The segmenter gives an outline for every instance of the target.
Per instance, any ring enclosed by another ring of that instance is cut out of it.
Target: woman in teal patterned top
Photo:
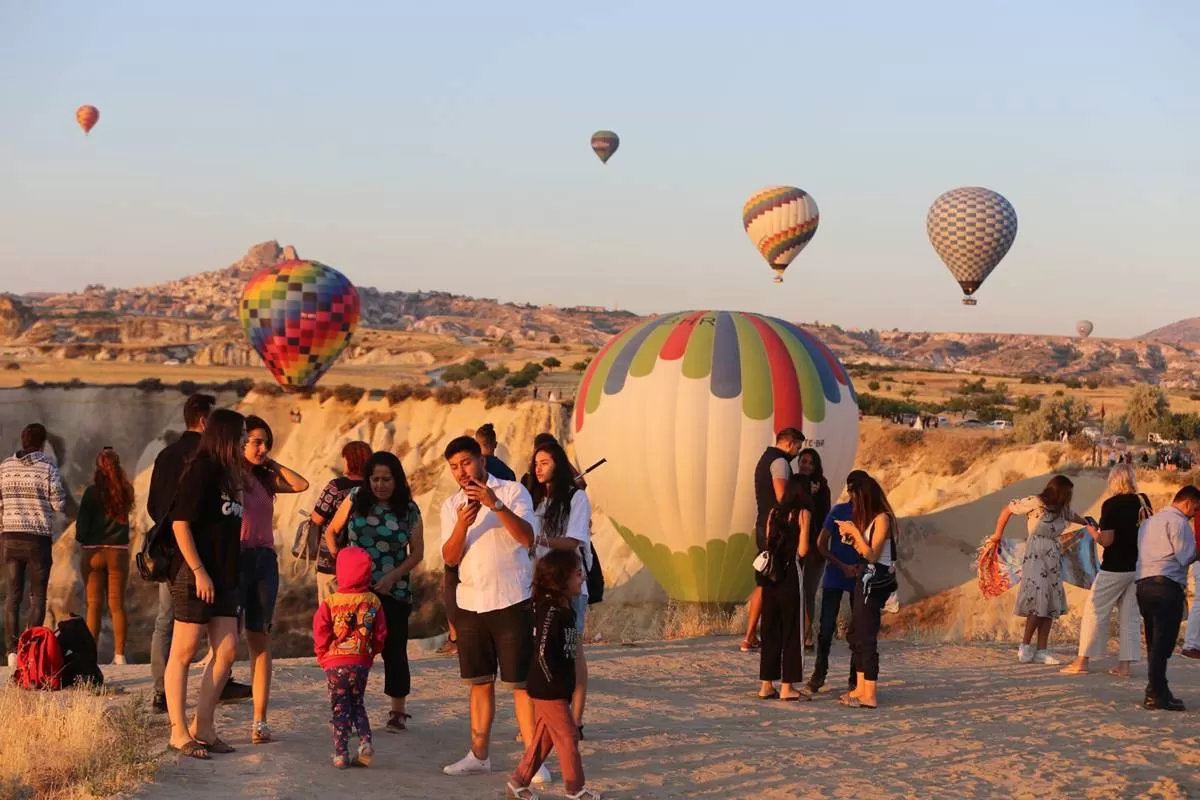
[[[373,590],[380,598],[387,623],[387,635],[382,653],[385,670],[385,692],[391,700],[391,712],[387,727],[388,732],[400,732],[407,726],[406,699],[411,690],[410,672],[407,656],[408,618],[412,608],[411,573],[421,562],[423,555],[423,525],[419,509],[412,499],[411,490],[399,459],[387,451],[374,453],[365,463],[362,483],[350,491],[330,525],[334,542],[343,529],[347,530],[349,543],[367,551],[371,558]]]

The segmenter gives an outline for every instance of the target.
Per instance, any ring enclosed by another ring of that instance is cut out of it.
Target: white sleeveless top
[[[892,556],[894,545],[894,538],[893,541],[888,543],[884,548],[877,563],[881,565],[890,567],[894,566],[894,560]],[[873,520],[864,534],[864,538],[868,544],[872,544],[875,521]],[[891,520],[892,524],[890,534],[892,538],[895,534],[895,529],[897,525],[894,516]]]

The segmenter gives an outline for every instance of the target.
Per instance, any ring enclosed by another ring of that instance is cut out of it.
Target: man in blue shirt
[[[828,661],[843,594],[852,597],[855,579],[862,574],[863,566],[859,555],[852,546],[843,542],[837,528],[837,521],[848,521],[852,519],[852,505],[848,502],[834,505],[825,519],[817,541],[817,548],[826,559],[822,587],[821,612],[817,642],[816,662],[813,673],[806,685],[806,694],[816,694],[824,684],[828,669]],[[846,481],[847,490],[851,489],[866,472],[855,470],[848,474]],[[848,685],[852,691],[856,686],[856,673],[851,669]]]
[[[1179,489],[1170,506],[1141,524],[1138,536],[1138,559],[1135,572],[1137,600],[1145,626],[1148,662],[1148,681],[1144,702],[1144,708],[1177,711],[1185,710],[1184,703],[1171,694],[1166,677],[1167,662],[1173,651],[1183,617],[1188,566],[1197,560],[1196,544],[1190,522],[1200,511],[1200,490],[1192,484]]]

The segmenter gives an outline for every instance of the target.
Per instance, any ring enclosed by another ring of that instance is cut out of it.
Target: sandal
[[[854,696],[849,692],[847,692],[839,697],[838,701],[840,705],[846,706],[850,705],[851,701],[857,701],[858,698]]]
[[[762,700],[769,700],[778,699],[780,695],[779,695],[778,691],[772,691],[771,693],[766,695],[760,694],[756,694],[757,699]]]
[[[873,710],[877,708],[877,706],[863,703],[860,699],[853,697],[845,703],[846,707],[858,709],[858,708],[865,709],[869,709]]]
[[[388,721],[386,724],[385,730],[390,733],[397,733],[406,730],[406,720],[413,718],[409,714],[402,712],[390,712]]]
[[[1059,670],[1060,674],[1075,675],[1084,675],[1089,674],[1089,670],[1077,667],[1073,663]]]
[[[224,742],[220,737],[216,737],[212,742],[208,742],[198,739],[196,740],[211,753],[222,754],[227,754],[237,752],[234,747]]]
[[[179,753],[183,756],[193,758],[200,760],[210,760],[210,756],[206,745],[198,740],[191,739],[183,745],[178,747],[172,744],[168,744],[168,749]]]
[[[256,744],[264,744],[272,741],[271,732],[268,724],[264,721],[256,721],[252,723],[251,743]]]
[[[759,649],[761,643],[757,642],[752,642],[748,640],[743,640],[740,645],[741,652],[751,652]]]
[[[539,800],[540,796],[527,786],[522,787],[515,786],[511,781],[506,783],[506,797],[509,800]]]

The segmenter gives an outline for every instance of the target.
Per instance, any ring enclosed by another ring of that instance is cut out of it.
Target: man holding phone
[[[448,776],[490,773],[490,736],[495,710],[495,683],[497,671],[503,684],[512,689],[517,720],[524,742],[534,741],[533,708],[524,686],[532,657],[534,619],[531,604],[533,525],[534,516],[530,494],[521,484],[489,476],[480,444],[468,435],[451,440],[443,454],[460,489],[441,505],[442,554],[447,567],[458,567],[460,581],[456,589],[458,646],[461,678],[470,686],[471,749],[462,759],[443,768]],[[543,766],[534,782],[548,780],[548,773]]]

